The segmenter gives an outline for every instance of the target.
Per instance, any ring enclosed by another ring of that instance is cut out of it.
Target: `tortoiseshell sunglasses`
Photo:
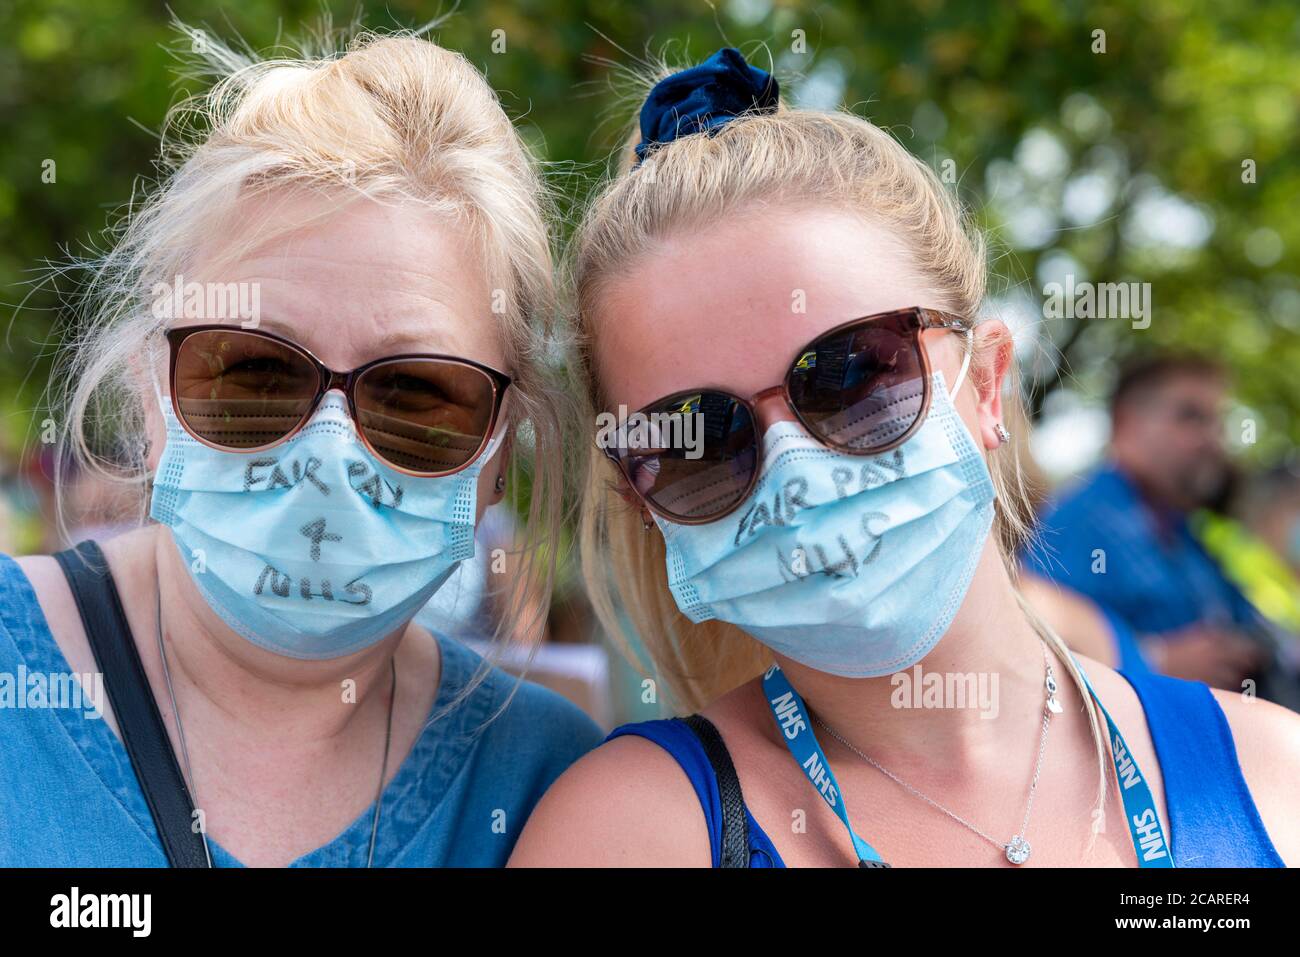
[[[850,320],[819,336],[796,354],[783,382],[746,399],[719,388],[698,388],[674,393],[639,409],[638,422],[663,423],[680,416],[696,416],[696,431],[702,433],[702,443],[663,442],[663,425],[652,426],[648,441],[601,442],[603,452],[616,464],[647,508],[675,524],[705,524],[726,516],[746,500],[759,476],[761,443],[755,410],[757,403],[772,395],[781,395],[804,428],[826,446],[853,455],[870,456],[888,452],[905,442],[926,418],[931,398],[930,363],[920,335],[928,329],[942,329],[972,333],[972,323],[955,315],[924,307],[912,307]]]
[[[271,333],[217,324],[176,327],[165,333],[170,347],[169,388],[176,415],[188,433],[203,444],[223,451],[254,452],[269,449],[289,439],[306,424],[327,392],[337,388],[345,394],[349,412],[366,447],[388,466],[408,475],[431,477],[455,474],[470,465],[487,445],[494,432],[511,378],[502,372],[469,359],[435,354],[405,354],[376,359],[348,372],[332,371],[304,347]]]

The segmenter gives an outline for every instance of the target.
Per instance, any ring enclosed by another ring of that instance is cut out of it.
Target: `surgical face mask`
[[[407,477],[379,462],[359,441],[341,393],[327,393],[310,421],[290,439],[264,452],[240,453],[211,449],[191,437],[177,421],[169,400],[157,392],[168,435],[154,481],[150,516],[168,527],[195,584],[210,606],[236,633],[270,652],[299,659],[328,659],[350,654],[372,645],[407,622],[447,580],[459,562],[473,555],[477,479],[500,443],[499,434],[471,466],[449,477]]]
[[[734,624],[780,654],[816,670],[847,677],[879,677],[906,668],[923,658],[946,632],[970,584],[993,521],[995,492],[982,453],[955,409],[941,373],[935,373],[928,418],[902,446],[878,456],[864,457],[837,452],[812,439],[796,422],[778,421],[764,434],[763,471],[749,500],[723,519],[704,525],[677,525],[655,516],[666,542],[669,586],[681,611],[696,623],[716,619]],[[919,378],[898,388],[919,393]]]

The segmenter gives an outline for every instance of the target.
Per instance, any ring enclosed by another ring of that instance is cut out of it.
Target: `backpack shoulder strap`
[[[750,855],[746,810],[739,780],[727,748],[715,726],[706,718],[699,714],[693,714],[681,720],[698,738],[717,779],[721,802],[722,828],[721,867],[749,867]]]
[[[104,677],[105,686],[124,744],[151,813],[166,856],[172,867],[210,867],[202,835],[193,830],[193,804],[149,685],[116,588],[103,553],[95,542],[88,540],[53,556],[59,563],[71,589],[96,662]]]

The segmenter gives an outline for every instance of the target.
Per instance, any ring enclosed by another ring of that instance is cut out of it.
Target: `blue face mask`
[[[477,478],[499,444],[499,435],[469,468],[449,477],[425,478],[404,475],[383,465],[361,444],[340,393],[326,394],[311,420],[291,439],[265,452],[241,453],[211,449],[191,437],[178,422],[169,402],[159,395],[168,436],[155,477],[150,515],[168,527],[197,587],[212,608],[238,634],[270,652],[303,660],[340,657],[370,646],[406,623],[447,579],[460,561],[473,555]]]
[[[932,399],[926,419],[904,445],[875,457],[852,456],[825,447],[793,422],[777,422],[764,434],[763,471],[749,499],[724,519],[704,525],[677,525],[655,516],[666,540],[669,585],[680,609],[695,623],[716,619],[736,625],[778,653],[817,670],[846,677],[879,677],[906,668],[923,658],[946,632],[969,586],[993,520],[995,492],[984,459],[952,403],[941,372],[932,376]],[[922,389],[919,378],[898,388],[914,395]]]

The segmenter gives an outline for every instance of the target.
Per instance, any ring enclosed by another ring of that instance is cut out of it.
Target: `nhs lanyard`
[[[852,829],[837,781],[811,726],[811,718],[802,699],[775,663],[763,676],[763,689],[774,718],[791,755],[823,799],[848,830],[861,867],[890,867],[872,847]],[[1121,795],[1132,840],[1140,867],[1173,867],[1172,858],[1151,792],[1115,723],[1101,702],[1081,667],[1085,685],[1107,721],[1116,773],[1121,785]]]

